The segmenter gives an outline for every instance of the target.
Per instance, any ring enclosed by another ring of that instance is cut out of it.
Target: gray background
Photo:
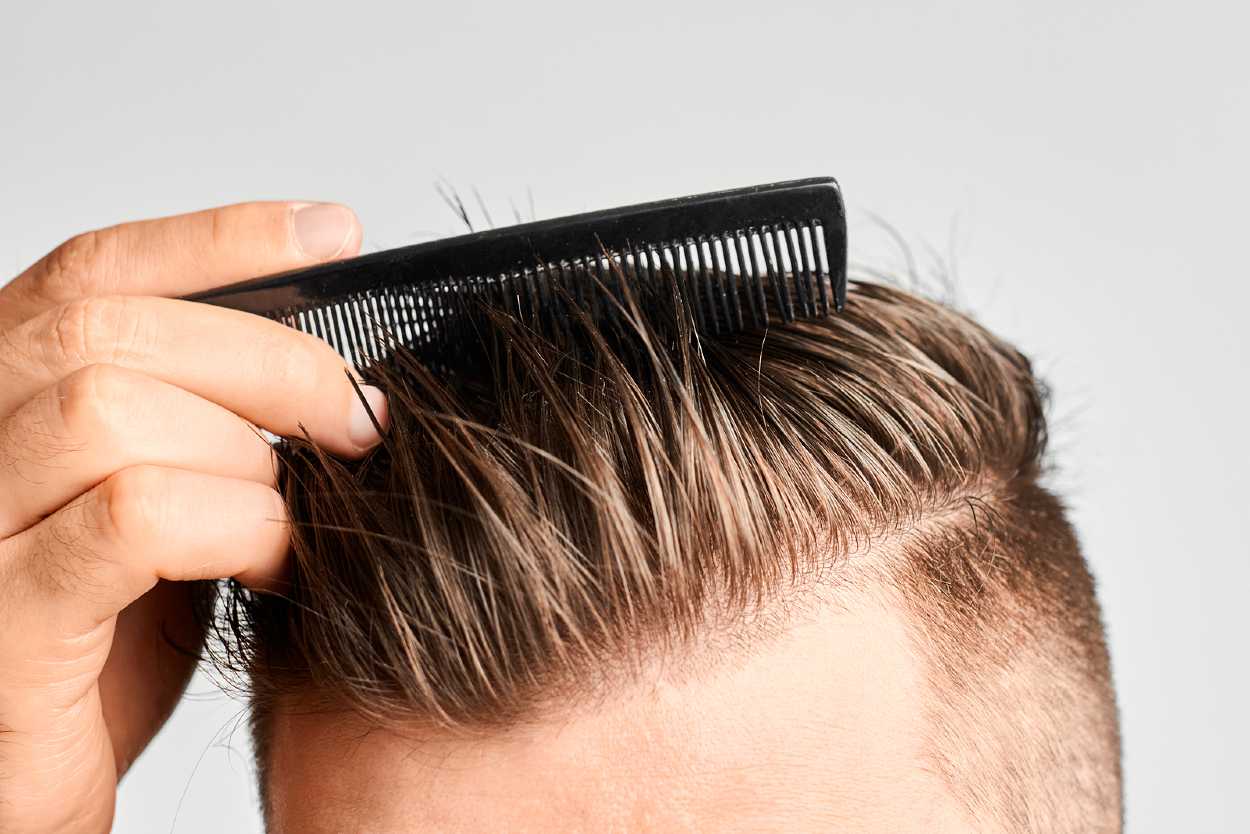
[[[528,189],[543,216],[770,180],[829,173],[840,177],[851,207],[854,261],[900,269],[902,253],[872,217],[884,217],[909,241],[923,273],[952,264],[961,303],[1033,355],[1053,386],[1057,485],[1067,494],[1102,588],[1122,706],[1130,831],[1245,831],[1246,660],[1248,454],[1245,446],[1248,287],[1244,252],[1250,116],[1244,4],[1119,2],[963,3],[932,10],[919,3],[436,3],[126,2],[5,4],[0,12],[0,275],[14,274],[69,234],[117,221],[254,198],[338,199],[356,207],[366,226],[366,247],[392,246],[460,230],[431,187],[436,177],[481,192],[497,218],[510,217],[509,199],[528,214]],[[198,678],[188,701],[123,783],[116,831],[128,833],[258,831],[245,733],[235,730],[241,707]]]

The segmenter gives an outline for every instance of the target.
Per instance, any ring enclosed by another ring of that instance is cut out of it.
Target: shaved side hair
[[[281,481],[293,522],[293,569],[283,594],[254,594],[233,583],[224,587],[222,664],[248,674],[261,767],[269,716],[284,703],[315,698],[380,722],[414,721],[472,732],[517,724],[560,705],[594,698],[635,675],[649,657],[681,658],[716,638],[749,652],[762,630],[811,589],[881,595],[902,609],[926,687],[925,754],[971,820],[1012,832],[1113,832],[1121,826],[1120,745],[1109,663],[1094,585],[1062,504],[1042,483],[1046,437],[1043,391],[1026,357],[959,312],[896,288],[853,282],[844,314],[713,339],[694,329],[678,297],[660,313],[628,300],[610,326],[584,314],[552,334],[500,315],[466,333],[463,357],[446,369],[400,348],[365,373],[388,397],[391,426],[384,443],[362,462],[341,462],[303,439],[283,442]]]

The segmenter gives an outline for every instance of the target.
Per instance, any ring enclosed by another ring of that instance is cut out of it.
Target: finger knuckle
[[[128,304],[124,298],[103,296],[79,298],[62,305],[55,311],[50,325],[45,332],[48,346],[60,362],[74,364],[112,363],[118,358],[122,344],[133,340],[133,322],[129,321]]]
[[[93,277],[107,271],[115,259],[117,250],[117,236],[111,229],[86,232],[72,237],[57,247],[46,257],[44,269],[36,276],[36,290],[45,297],[55,299],[70,297],[79,293],[92,282]]]
[[[108,439],[121,433],[129,422],[129,416],[136,402],[140,400],[140,384],[135,374],[111,364],[92,364],[84,367],[62,380],[57,387],[57,405],[62,423],[68,435],[82,439],[91,438],[97,446]]]
[[[134,543],[159,539],[168,528],[169,516],[169,483],[167,475],[158,468],[149,466],[134,466],[116,473],[105,482],[99,495],[100,520],[107,535],[120,542]]]

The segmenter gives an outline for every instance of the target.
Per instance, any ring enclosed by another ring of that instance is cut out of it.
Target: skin
[[[895,606],[861,595],[837,605],[816,605],[774,638],[745,650],[721,647],[655,665],[631,685],[611,687],[612,696],[544,715],[513,729],[467,737],[414,727],[387,731],[369,727],[353,716],[287,708],[275,715],[269,765],[270,831],[280,834],[463,832],[687,832],[710,831],[967,832],[973,830],[924,758],[921,698],[927,694]]]
[[[194,662],[168,643],[195,649],[201,639],[190,616],[186,580],[234,577],[259,588],[280,581],[289,541],[270,448],[254,427],[278,433],[307,432],[341,456],[359,455],[378,441],[335,353],[321,341],[254,316],[173,299],[181,294],[357,253],[361,237],[359,223],[348,209],[320,204],[272,202],[237,205],[182,216],[123,225],[74,237],[0,289],[0,832],[96,834],[110,830],[118,780],[158,730],[183,692]],[[385,421],[385,403],[371,390],[373,408]]]

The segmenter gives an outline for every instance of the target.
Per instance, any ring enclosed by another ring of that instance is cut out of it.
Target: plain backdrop
[[[114,0],[107,2],[4,4],[0,9],[0,283],[72,233],[120,221],[257,198],[339,199],[355,207],[366,225],[366,249],[398,245],[462,230],[432,187],[440,179],[470,195],[476,189],[497,221],[535,210],[540,217],[779,179],[833,174],[849,199],[853,261],[901,271],[907,259],[877,217],[906,239],[920,274],[954,274],[959,302],[1032,355],[1054,388],[1055,484],[1067,495],[1102,591],[1122,712],[1129,831],[1246,832],[1248,538],[1247,339],[1246,193],[1250,182],[1250,69],[1243,38],[1250,20],[1243,4],[1204,2],[837,2],[415,3]],[[260,831],[242,708],[197,677],[190,697],[122,784],[116,830],[125,834]]]

